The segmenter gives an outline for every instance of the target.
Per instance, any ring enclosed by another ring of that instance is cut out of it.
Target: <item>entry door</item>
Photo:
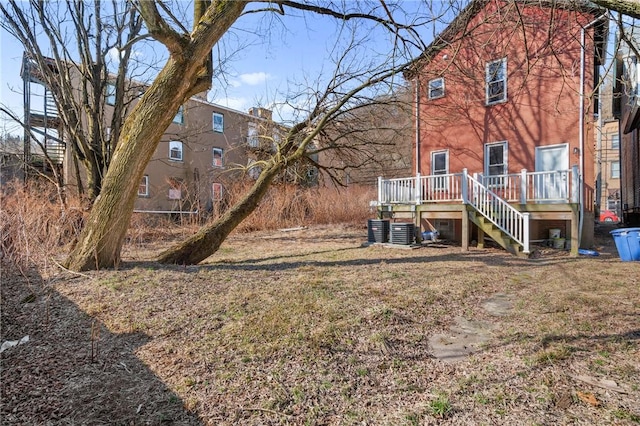
[[[556,201],[562,201],[568,199],[568,189],[569,149],[568,144],[555,145],[540,147],[536,147],[535,158],[535,162],[536,172],[556,172],[550,173],[537,174],[534,181],[536,196],[537,200]]]

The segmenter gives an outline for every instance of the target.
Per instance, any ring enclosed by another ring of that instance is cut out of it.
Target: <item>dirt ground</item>
[[[412,250],[365,244],[368,230],[361,226],[336,225],[296,230],[233,235],[214,256],[198,267],[166,267],[150,261],[162,245],[138,241],[127,246],[120,270],[73,274],[64,271],[18,274],[2,270],[1,342],[30,339],[1,353],[2,425],[280,425],[464,425],[489,424],[512,425],[640,425],[640,262],[621,262],[607,228],[598,228],[597,257],[570,257],[568,253],[539,245],[533,259],[520,259],[494,248],[462,250],[445,241]],[[447,360],[436,348],[453,348],[456,339],[469,338],[480,328],[484,337],[458,345],[469,354]]]

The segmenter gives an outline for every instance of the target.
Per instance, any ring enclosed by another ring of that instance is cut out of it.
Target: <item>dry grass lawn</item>
[[[498,249],[473,249],[463,253],[457,245],[437,244],[414,250],[366,246],[366,228],[338,224],[288,232],[274,231],[233,235],[207,263],[196,267],[165,267],[149,261],[157,247],[129,244],[121,270],[24,278],[2,274],[2,342],[30,335],[30,342],[2,352],[2,424],[181,425],[424,425],[428,424],[473,425],[640,424],[640,262],[620,262],[610,237],[603,231],[600,257],[568,257],[568,253],[542,248],[536,260],[517,259]],[[455,363],[436,359],[428,338],[449,331],[458,318],[492,324],[490,339],[475,353]],[[485,310],[485,302],[496,295],[509,299],[512,307],[502,316]]]

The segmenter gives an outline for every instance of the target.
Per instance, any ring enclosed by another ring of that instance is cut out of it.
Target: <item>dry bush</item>
[[[1,198],[0,209],[0,259],[4,268],[23,271],[34,266],[41,268],[48,264],[50,259],[60,253],[64,247],[76,239],[82,225],[84,213],[80,201],[77,197],[67,197],[66,206],[61,203],[55,186],[46,182],[34,182],[26,186],[18,182],[12,182],[1,187],[0,194]]]
[[[375,189],[363,187],[336,188],[322,187],[306,188],[293,185],[274,185],[269,190],[255,211],[238,226],[237,232],[246,232],[320,224],[365,222],[372,214],[369,205],[370,201],[375,198]],[[228,189],[228,202],[230,206],[241,197],[247,189],[246,185],[239,185]]]

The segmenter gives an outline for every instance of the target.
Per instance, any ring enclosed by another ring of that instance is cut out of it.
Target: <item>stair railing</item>
[[[499,229],[523,247],[523,253],[528,254],[530,249],[529,245],[530,241],[529,235],[530,217],[530,213],[521,213],[507,202],[485,186],[476,176],[472,176],[468,174],[467,169],[463,169],[463,202],[470,205],[478,212],[492,223]]]

